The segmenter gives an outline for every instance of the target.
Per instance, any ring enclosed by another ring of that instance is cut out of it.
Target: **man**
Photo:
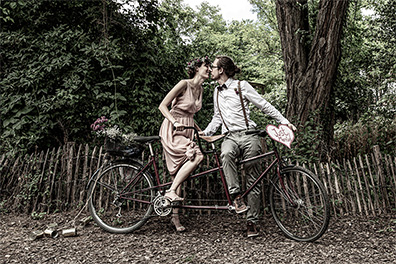
[[[236,213],[242,213],[247,211],[247,237],[259,236],[256,226],[258,220],[260,205],[260,186],[257,185],[250,193],[247,198],[250,209],[240,196],[240,188],[237,173],[236,158],[240,157],[243,159],[258,155],[261,151],[260,138],[256,135],[245,135],[246,130],[256,128],[255,122],[250,119],[249,103],[251,102],[265,113],[272,117],[278,122],[282,124],[287,124],[291,129],[296,130],[294,126],[277,110],[273,106],[260,96],[254,88],[247,81],[240,81],[233,79],[234,75],[241,71],[229,56],[217,56],[212,65],[212,79],[218,82],[219,86],[215,88],[214,95],[214,115],[211,121],[203,132],[204,135],[210,136],[214,134],[221,125],[222,127],[222,134],[226,135],[221,147],[221,155],[222,163],[228,187]],[[253,184],[255,180],[260,174],[260,165],[256,162],[245,163],[245,167],[247,182],[247,187]]]

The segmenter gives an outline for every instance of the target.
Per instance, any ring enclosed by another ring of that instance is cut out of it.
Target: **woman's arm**
[[[175,122],[177,125],[176,118],[173,117],[168,108],[172,101],[186,89],[187,85],[187,81],[186,80],[182,80],[177,84],[172,89],[165,97],[158,107],[161,112],[165,118],[167,118],[176,128]]]

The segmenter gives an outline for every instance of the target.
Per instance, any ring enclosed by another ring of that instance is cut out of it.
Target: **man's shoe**
[[[247,237],[255,237],[259,235],[259,231],[258,233],[256,226],[253,222],[247,222]]]
[[[246,205],[241,197],[242,196],[237,196],[233,203],[233,204],[235,208],[235,212],[239,214],[245,212],[250,208],[247,206]]]

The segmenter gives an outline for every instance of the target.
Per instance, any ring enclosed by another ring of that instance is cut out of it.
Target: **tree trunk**
[[[322,0],[319,1],[315,32],[309,35],[310,30],[308,17],[308,4],[307,0],[277,0],[276,5],[276,11],[285,67],[285,74],[287,85],[287,91],[288,103],[286,113],[287,117],[302,125],[307,121],[311,113],[317,113],[314,121],[325,125],[324,123],[332,124],[332,114],[330,100],[332,93],[332,89],[336,76],[337,68],[341,55],[340,41],[341,37],[343,23],[345,18],[349,0],[336,1]],[[313,36],[311,43],[309,36]]]

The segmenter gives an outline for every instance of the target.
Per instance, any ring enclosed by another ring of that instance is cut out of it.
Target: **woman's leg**
[[[173,180],[172,184],[169,190],[171,192],[167,192],[165,196],[171,198],[169,199],[173,199],[181,196],[181,184],[190,174],[198,165],[203,159],[203,155],[201,153],[197,153],[193,161],[188,161],[181,167]],[[179,209],[177,208],[173,208],[171,221],[175,227],[177,232],[181,232],[185,231],[185,227],[180,223],[179,213]]]
[[[176,230],[176,231],[181,232],[185,231],[187,229],[180,223],[179,212],[179,208],[173,208],[172,212],[171,223],[175,226]],[[181,194],[181,186],[179,186],[176,191],[177,195],[180,196]]]
[[[166,194],[165,196],[171,198],[169,199],[173,199],[179,197],[176,192],[176,191],[181,184],[190,174],[198,165],[203,159],[203,155],[199,152],[200,153],[197,153],[193,161],[188,161],[180,168],[175,177],[169,190]]]

